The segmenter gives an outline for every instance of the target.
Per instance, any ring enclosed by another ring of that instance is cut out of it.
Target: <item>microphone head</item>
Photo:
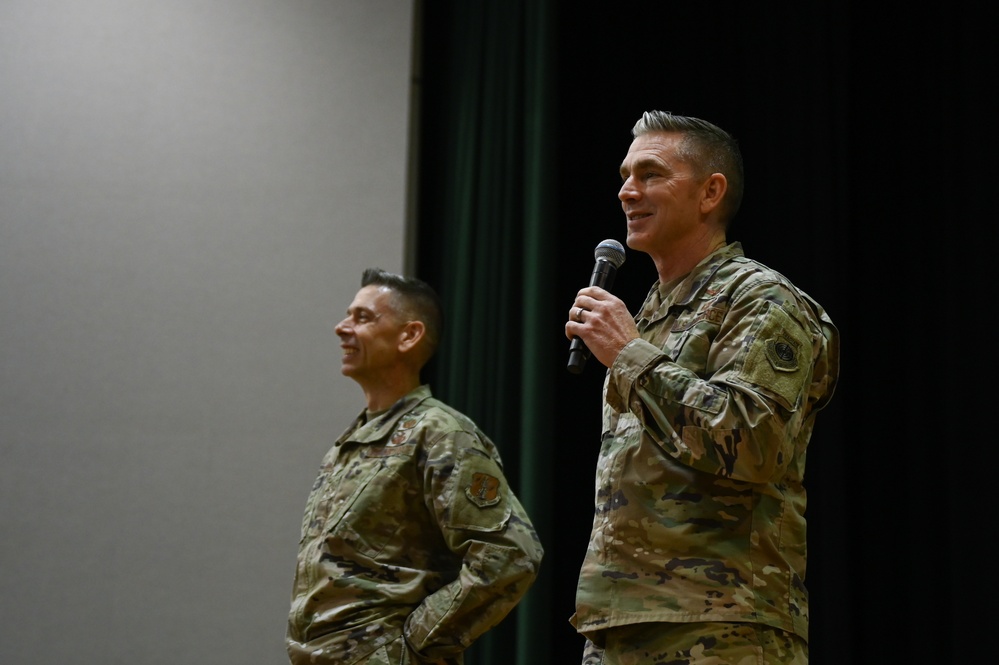
[[[619,241],[612,239],[605,239],[596,246],[594,254],[597,261],[603,260],[611,263],[615,269],[620,267],[625,261],[626,257],[624,247]]]

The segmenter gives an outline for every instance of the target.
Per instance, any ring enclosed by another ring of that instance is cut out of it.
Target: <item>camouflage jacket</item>
[[[605,377],[602,442],[596,471],[596,506],[591,538],[580,572],[573,625],[588,636],[603,628],[640,622],[746,621],[767,624],[808,638],[808,603],[805,585],[806,538],[804,474],[806,449],[817,413],[831,398],[838,375],[838,332],[822,308],[780,274],[744,256],[740,243],[732,243],[710,255],[666,294],[655,284],[635,319],[641,336],[624,347]]]
[[[462,652],[478,637],[501,621],[514,607],[536,578],[543,552],[531,521],[508,484],[496,446],[470,419],[432,397],[428,386],[421,386],[367,424],[362,413],[325,456],[305,509],[286,642],[292,663],[355,663],[387,644],[404,639],[412,658],[460,664]]]

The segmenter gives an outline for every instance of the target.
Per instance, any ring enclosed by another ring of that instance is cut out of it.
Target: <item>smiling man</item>
[[[567,337],[579,337],[606,368],[601,446],[596,466],[596,502],[591,538],[579,575],[573,624],[585,638],[583,665],[650,663],[731,665],[753,663],[805,665],[808,659],[808,597],[805,585],[806,539],[804,474],[806,450],[817,414],[832,397],[838,374],[838,332],[821,306],[779,273],[745,256],[740,243],[727,241],[727,228],[741,205],[744,167],[736,141],[725,131],[705,120],[650,110],[633,126],[633,140],[620,168],[622,184],[619,194],[630,248],[649,255],[659,275],[635,317],[621,300],[596,285],[579,290],[564,328]]]
[[[362,286],[335,329],[343,351],[341,372],[360,384],[367,406],[324,457],[305,509],[286,640],[292,664],[397,665],[403,663],[460,665],[464,650],[511,611],[536,578],[543,554],[535,529],[505,477],[500,456],[493,442],[466,416],[431,396],[430,387],[420,383],[420,371],[438,347],[443,322],[438,295],[425,282],[372,268],[363,273]]]

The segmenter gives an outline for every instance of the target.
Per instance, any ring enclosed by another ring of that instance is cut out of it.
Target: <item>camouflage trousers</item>
[[[583,653],[582,665],[808,665],[808,644],[798,636],[763,624],[710,622],[706,623],[639,623],[599,631],[604,645],[600,647],[587,639]]]
[[[328,640],[324,646],[324,640],[318,639],[306,645],[288,642],[288,652],[292,665],[463,665],[463,656],[428,661],[420,658],[411,650],[402,635],[396,635],[390,642],[384,643],[372,651],[372,640],[353,645],[353,650],[344,649],[343,640],[336,640],[336,647],[330,648]]]
[[[463,660],[461,657],[450,659],[432,661],[418,660],[401,638],[395,642],[379,649],[369,656],[357,662],[356,665],[462,665]]]

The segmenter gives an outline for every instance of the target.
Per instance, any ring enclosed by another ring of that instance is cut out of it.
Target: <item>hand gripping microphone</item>
[[[596,260],[589,284],[589,286],[598,286],[609,291],[613,283],[616,271],[624,262],[626,257],[623,245],[617,241],[610,238],[601,242],[596,246],[594,254]],[[590,355],[590,351],[579,337],[574,337],[571,341],[569,359],[567,369],[574,374],[581,373]]]

